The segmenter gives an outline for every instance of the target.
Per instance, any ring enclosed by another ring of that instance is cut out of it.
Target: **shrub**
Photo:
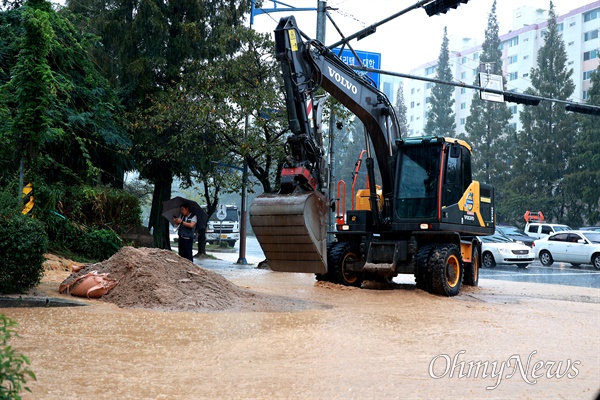
[[[33,371],[29,369],[30,361],[25,355],[19,354],[8,344],[12,336],[18,337],[18,334],[13,330],[18,324],[1,313],[0,318],[0,340],[2,344],[0,351],[0,399],[12,399],[21,400],[19,394],[22,390],[31,391],[25,384],[28,379],[37,380]]]
[[[117,252],[122,246],[122,242],[119,236],[113,231],[106,229],[90,229],[85,232],[81,238],[76,241],[77,244],[74,250],[86,257],[97,260],[104,260],[110,257]]]
[[[0,214],[0,254],[4,255],[2,268],[0,268],[0,293],[24,293],[38,284],[43,276],[44,270],[43,263],[48,244],[48,240],[42,224],[38,221],[18,213],[8,214]]]

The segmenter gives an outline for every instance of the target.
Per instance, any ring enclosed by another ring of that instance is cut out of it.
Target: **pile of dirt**
[[[107,273],[109,277],[118,281],[117,285],[101,299],[125,308],[141,308],[171,311],[207,311],[240,310],[259,311],[272,310],[287,306],[299,307],[298,301],[260,294],[238,287],[217,273],[198,266],[170,251],[153,248],[143,248],[123,247],[120,251],[107,260],[100,263],[87,265],[79,271],[70,275],[62,284],[66,285],[78,277],[93,271],[99,274]]]

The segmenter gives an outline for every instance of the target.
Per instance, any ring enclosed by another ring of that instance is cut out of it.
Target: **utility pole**
[[[317,13],[316,39],[320,41],[321,43],[325,43],[326,29],[326,13],[327,3],[326,1],[318,0]]]

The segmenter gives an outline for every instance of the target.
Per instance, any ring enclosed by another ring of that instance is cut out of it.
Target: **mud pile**
[[[272,305],[282,302],[270,296],[249,291],[235,285],[216,273],[198,266],[170,251],[152,248],[141,248],[125,247],[110,258],[100,263],[87,265],[64,280],[62,284],[67,284],[75,279],[92,271],[97,271],[98,274],[107,273],[109,277],[119,282],[108,294],[102,296],[102,300],[113,303],[121,307],[154,309],[168,311],[188,311],[261,310],[272,309]]]

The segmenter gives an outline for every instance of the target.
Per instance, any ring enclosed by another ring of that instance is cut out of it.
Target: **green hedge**
[[[30,217],[15,213],[9,213],[5,212],[0,215],[0,254],[3,254],[2,267],[0,271],[0,293],[23,293],[39,284],[44,273],[43,261],[48,245],[48,239],[41,222]]]

